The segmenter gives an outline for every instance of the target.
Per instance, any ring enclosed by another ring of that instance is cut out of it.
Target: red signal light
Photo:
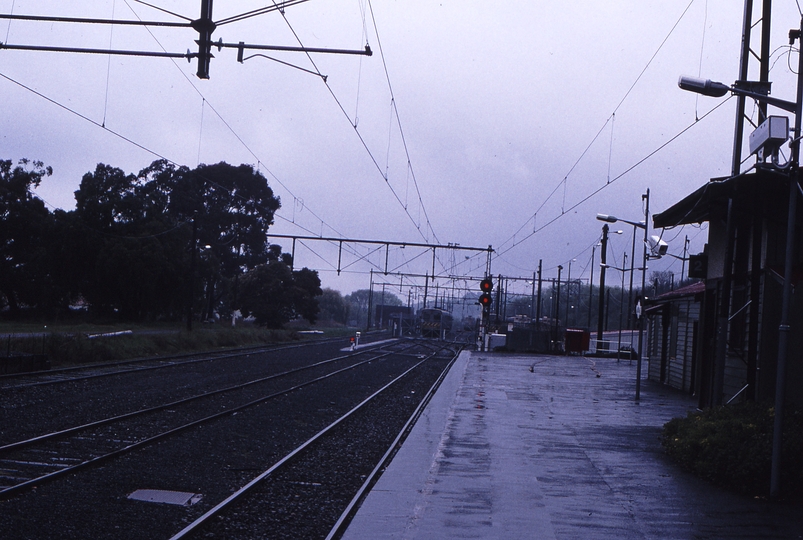
[[[493,287],[493,283],[491,279],[487,278],[484,278],[480,283],[480,288],[483,293],[489,293],[492,291]]]
[[[492,300],[491,295],[487,293],[483,293],[479,298],[479,304],[484,307],[489,307],[491,304]]]

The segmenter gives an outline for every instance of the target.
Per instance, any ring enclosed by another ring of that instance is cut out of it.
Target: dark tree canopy
[[[5,302],[12,312],[17,312],[22,304],[32,305],[41,300],[41,285],[47,280],[46,255],[44,248],[52,222],[50,215],[42,200],[33,195],[32,190],[39,185],[43,177],[52,174],[52,169],[44,167],[41,162],[32,162],[22,159],[17,166],[13,166],[11,161],[0,161],[0,290]]]
[[[186,300],[185,283],[188,264],[190,233],[186,226],[182,227],[166,211],[165,198],[153,198],[154,188],[142,177],[124,173],[121,169],[99,164],[93,173],[85,174],[76,195],[76,217],[83,228],[75,230],[73,246],[81,255],[81,290],[84,298],[96,312],[109,315],[114,314],[129,320],[178,317],[182,312],[182,306]]]
[[[224,276],[232,275],[239,267],[252,268],[269,260],[265,240],[269,226],[273,224],[274,213],[280,208],[280,200],[275,197],[264,176],[249,165],[232,166],[226,163],[219,163],[214,165],[201,165],[192,171],[186,168],[174,169],[169,183],[170,189],[169,211],[177,220],[197,222],[199,244],[210,248],[220,263],[221,271]]]
[[[264,176],[249,165],[231,166],[227,162],[193,168],[179,167],[163,160],[156,161],[135,175],[102,163],[83,176],[76,194],[76,210],[69,212],[58,210],[52,214],[32,191],[51,170],[40,163],[23,160],[15,168],[10,161],[0,161],[0,307],[16,314],[21,308],[66,310],[78,298],[95,313],[130,320],[178,319],[189,312],[209,317],[232,312],[255,284],[278,287],[265,306],[249,304],[247,308],[275,326],[297,316],[314,322],[318,311],[317,297],[321,294],[318,274],[307,269],[291,272],[291,256],[266,241],[268,229],[280,204]],[[259,277],[268,269],[270,279],[259,281],[249,271],[262,267]]]
[[[353,322],[360,326],[367,324],[369,313],[369,303],[374,306],[382,304],[390,306],[401,306],[405,304],[396,296],[388,291],[385,292],[383,297],[382,291],[373,290],[373,294],[369,289],[359,289],[345,296],[344,301],[347,306],[349,323]]]
[[[342,295],[339,291],[329,288],[323,288],[321,296],[319,300],[320,316],[320,320],[328,320],[347,325],[349,312],[347,305]]]
[[[238,306],[244,316],[254,316],[258,324],[273,328],[281,328],[284,324],[297,317],[303,318],[314,324],[318,311],[318,302],[316,297],[321,295],[320,281],[317,272],[305,268],[294,272],[285,263],[278,261],[271,261],[266,264],[260,265],[245,274],[241,279]]]

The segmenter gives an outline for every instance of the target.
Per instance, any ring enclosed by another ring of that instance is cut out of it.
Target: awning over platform
[[[706,184],[664,211],[653,216],[654,228],[666,228],[687,224],[708,222],[713,218],[724,219],[727,208],[727,199],[733,197],[735,205],[755,211],[759,202],[772,199],[776,203],[778,197],[786,199],[788,173],[782,171],[767,169],[759,169],[733,177],[713,178]],[[773,204],[773,210],[778,209]]]

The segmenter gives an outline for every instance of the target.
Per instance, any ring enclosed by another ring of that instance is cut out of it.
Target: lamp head
[[[708,79],[704,79],[693,77],[681,76],[678,81],[678,85],[681,89],[712,97],[721,97],[728,93],[731,89],[723,83],[715,82]]]
[[[610,223],[614,223],[618,221],[619,220],[615,217],[610,215],[602,214],[597,214],[596,219],[605,222]]]

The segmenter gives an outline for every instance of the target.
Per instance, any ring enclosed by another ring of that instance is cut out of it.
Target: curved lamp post
[[[642,194],[642,200],[646,201],[645,213],[646,221],[638,222],[622,219],[611,215],[603,214],[598,214],[596,219],[609,223],[615,223],[618,221],[634,226],[634,239],[635,237],[635,228],[642,228],[644,231],[644,240],[642,274],[641,296],[639,302],[643,310],[643,300],[646,283],[646,273],[648,256],[647,252],[648,238],[648,226],[647,221],[649,218],[649,196],[650,190],[646,189],[646,194]],[[640,312],[636,314],[639,322],[639,331],[637,361],[636,387],[635,396],[636,401],[640,401],[640,392],[642,368],[643,346],[643,337],[644,329],[643,318]]]

